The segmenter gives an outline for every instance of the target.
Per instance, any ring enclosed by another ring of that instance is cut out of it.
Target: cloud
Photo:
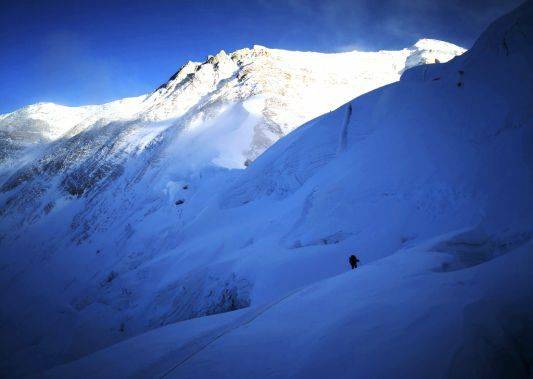
[[[294,22],[290,22],[280,39],[281,43],[310,31],[319,48],[326,51],[373,50],[406,47],[422,37],[447,39],[458,44],[470,45],[489,23],[520,4],[522,0],[411,0],[407,1],[393,0],[324,0],[320,1],[302,0],[290,0],[286,2],[268,1],[263,5],[278,12],[284,3],[285,11],[293,15]]]

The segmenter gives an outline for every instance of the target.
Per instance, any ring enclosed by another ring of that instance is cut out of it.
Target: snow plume
[[[244,104],[236,103],[222,105],[211,118],[205,118],[202,113],[197,114],[190,124],[182,130],[176,142],[169,147],[166,153],[173,158],[176,162],[180,162],[180,168],[186,171],[196,172],[207,166],[212,165],[230,169],[237,168],[244,168],[245,154],[249,147],[253,137],[254,126],[260,122],[262,116],[247,112],[248,107]]]
[[[370,51],[392,44],[407,44],[428,36],[443,36],[470,47],[476,34],[482,32],[492,20],[511,10],[522,2],[521,0],[500,1],[496,0],[473,0],[467,1],[457,0],[441,1],[427,0],[405,1],[383,1],[378,4],[364,0],[326,0],[318,2],[309,0],[295,0],[283,4],[289,12],[298,16],[294,18],[307,20],[320,29],[320,33],[316,33],[315,40],[325,51],[333,47],[337,51]],[[296,22],[293,29],[289,29],[286,34],[293,37],[302,33],[302,27]],[[279,9],[280,5],[276,1],[262,2],[269,12]],[[282,35],[280,39],[283,43],[286,37]]]

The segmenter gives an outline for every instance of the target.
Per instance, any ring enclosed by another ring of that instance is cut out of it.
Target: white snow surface
[[[204,64],[188,63],[168,83],[141,101],[148,105],[134,120],[96,123],[48,144],[36,159],[5,175],[1,189],[1,300],[0,320],[2,372],[10,375],[33,374],[51,377],[279,377],[529,377],[533,363],[533,295],[532,268],[533,205],[532,50],[533,5],[529,2],[491,25],[471,50],[449,62],[404,69],[413,51],[426,60],[433,56],[419,51],[429,44],[440,52],[448,45],[425,40],[404,52],[326,54],[287,52],[256,47],[209,58]],[[379,58],[397,56],[398,65],[382,78],[385,86],[365,94],[328,113],[330,107],[378,86],[374,76],[350,95],[347,67],[363,61],[369,71],[383,63]],[[296,57],[303,57],[309,73],[331,64],[338,77],[312,79]],[[355,272],[348,269],[347,256],[355,251],[363,264]],[[331,81],[331,92],[311,93]],[[256,159],[248,168],[242,169],[243,159]],[[403,72],[401,81],[394,83],[393,73]],[[284,61],[285,70],[279,70],[278,58]]]
[[[254,138],[241,141],[238,152],[242,157],[241,168],[246,159],[254,159],[275,141],[303,123],[335,108],[354,97],[399,79],[401,72],[407,67],[439,60],[443,62],[463,53],[464,49],[449,43],[428,39],[417,42],[414,46],[398,51],[360,52],[356,51],[335,54],[289,51],[268,48],[257,45],[228,54],[222,51],[202,63],[188,62],[164,84],[150,94],[114,101],[106,104],[77,107],[68,107],[50,103],[41,103],[29,106],[5,115],[0,115],[0,132],[5,133],[4,139],[13,140],[19,148],[72,136],[106,123],[124,121],[137,121],[137,127],[148,127],[147,121],[181,120],[185,128],[192,122],[197,123],[208,121],[218,114],[220,109],[230,104],[241,104],[259,95],[264,101],[251,110],[244,108],[258,118],[248,127]],[[217,122],[212,122],[203,134],[208,134],[217,127]]]

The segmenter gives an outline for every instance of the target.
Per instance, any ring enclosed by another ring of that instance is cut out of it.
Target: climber
[[[361,261],[354,255],[351,255],[349,258],[349,262],[352,268],[353,269],[357,268],[357,263]]]

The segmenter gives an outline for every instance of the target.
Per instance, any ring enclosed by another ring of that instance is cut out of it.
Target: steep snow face
[[[527,377],[531,366],[532,272],[533,201],[533,137],[531,105],[533,46],[528,38],[533,32],[532,2],[493,24],[469,52],[447,64],[421,66],[405,71],[400,82],[370,92],[302,126],[272,146],[245,170],[195,169],[189,162],[221,157],[212,153],[220,148],[201,133],[222,124],[223,136],[233,133],[251,139],[240,127],[254,123],[265,98],[260,96],[224,106],[207,124],[192,116],[185,134],[161,121],[123,134],[123,125],[114,127],[120,138],[144,141],[146,148],[128,152],[115,179],[75,197],[47,193],[51,206],[31,207],[32,225],[22,224],[23,236],[13,227],[2,241],[2,289],[1,328],[5,370],[36,371],[104,349],[48,373],[50,377],[101,376],[198,377],[394,377]],[[348,272],[347,256],[355,251],[363,264],[354,272]],[[35,199],[39,186],[24,186],[28,199]]]
[[[3,143],[9,139],[17,146],[3,148],[3,159],[8,158],[13,149],[36,143],[75,135],[97,124],[128,120],[161,121],[178,118],[190,111],[195,112],[197,121],[211,119],[225,104],[239,102],[260,94],[265,101],[256,110],[261,117],[255,125],[251,125],[253,138],[243,142],[244,160],[253,159],[279,138],[303,123],[325,112],[330,111],[351,98],[388,83],[398,80],[401,72],[407,64],[411,66],[428,62],[426,55],[438,57],[440,61],[446,61],[465,52],[462,48],[439,41],[423,40],[412,48],[399,51],[368,53],[355,52],[339,54],[322,54],[284,51],[257,46],[228,54],[223,51],[201,63],[188,62],[166,83],[150,94],[116,101],[102,105],[78,107],[67,107],[49,103],[36,104],[0,117],[0,127]]]
[[[463,53],[464,49],[448,43],[432,40],[421,40],[411,48],[398,51],[383,51],[375,53],[355,52],[336,54],[326,54],[306,52],[295,52],[265,48],[257,45],[250,49],[239,50],[229,55],[222,51],[202,64],[189,62],[165,84],[147,98],[148,109],[143,117],[152,120],[162,120],[182,115],[193,106],[200,106],[202,113],[211,114],[213,105],[239,101],[259,96],[263,101],[255,107],[255,114],[264,118],[255,126],[251,143],[245,158],[253,159],[278,138],[305,122],[319,115],[330,111],[351,98],[397,80],[404,68],[426,63],[434,63],[436,59],[443,62]]]
[[[80,197],[92,190],[97,192],[123,173],[124,166],[129,159],[140,154],[159,161],[163,156],[181,164],[172,166],[171,171],[192,172],[208,167],[243,168],[278,139],[302,123],[331,110],[353,97],[398,79],[406,64],[414,65],[425,62],[424,53],[437,55],[444,61],[464,51],[459,47],[439,41],[425,40],[413,48],[373,53],[354,52],[335,54],[283,51],[257,46],[227,54],[223,51],[201,63],[188,62],[166,83],[150,94],[116,101],[102,105],[73,108],[48,103],[31,106],[0,117],[1,146],[0,189],[6,199],[0,207],[0,215],[15,214],[18,223],[34,221],[53,207],[57,199],[57,191]]]
[[[295,289],[343,273],[347,253],[356,250],[363,263],[397,267],[397,260],[385,261],[393,253],[435,238],[439,241],[421,252],[440,251],[432,265],[422,267],[429,286],[439,293],[440,278],[453,270],[474,270],[499,256],[530,247],[531,229],[531,77],[529,73],[531,58],[531,10],[527,10],[493,26],[468,53],[448,63],[416,67],[404,72],[401,81],[370,93],[303,125],[270,148],[244,171],[243,164],[315,112],[327,112],[337,102],[382,77],[384,85],[398,77],[415,48],[397,52],[325,54],[276,51],[259,47],[228,54],[222,53],[201,64],[189,63],[168,83],[141,101],[143,110],[125,121],[102,120],[73,128],[68,136],[51,142],[37,160],[6,177],[1,188],[2,301],[12,306],[1,309],[2,353],[14,367],[37,370],[74,359],[121,340],[169,323],[277,301]],[[377,271],[359,287],[386,280],[388,271]],[[373,78],[381,56],[392,60]],[[340,280],[339,286],[349,293],[351,282]],[[347,307],[344,316],[363,311]],[[286,312],[297,318],[296,305]],[[427,307],[413,315],[423,318]],[[175,101],[176,107],[167,107],[167,101]]]
[[[173,182],[164,194],[183,200],[173,217],[164,207],[142,206],[136,217],[129,217],[131,245],[120,247],[136,253],[111,266],[119,273],[105,291],[95,287],[84,303],[93,308],[93,317],[106,315],[111,322],[100,324],[100,336],[107,336],[104,325],[124,325],[124,333],[137,334],[141,314],[158,324],[183,319],[184,312],[198,311],[198,298],[205,304],[237,304],[240,298],[252,306],[238,311],[176,323],[123,342],[48,372],[49,377],[76,377],[80,371],[94,376],[223,377],[478,377],[527,377],[531,375],[532,322],[533,177],[532,76],[533,47],[528,36],[533,34],[533,2],[529,2],[490,26],[468,53],[447,64],[418,67],[405,72],[401,81],[363,96],[303,126],[274,145],[245,171],[219,172],[200,188],[187,192],[200,182]],[[355,250],[363,267],[348,273],[346,257]],[[83,267],[89,262],[111,262],[112,251],[91,257],[87,250]],[[222,295],[201,281],[217,282]],[[155,243],[156,252],[150,259],[144,251]],[[122,313],[115,317],[109,308],[120,304]],[[123,288],[133,293],[120,296]]]

